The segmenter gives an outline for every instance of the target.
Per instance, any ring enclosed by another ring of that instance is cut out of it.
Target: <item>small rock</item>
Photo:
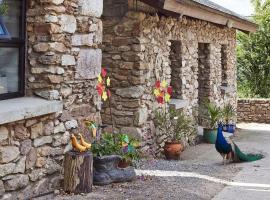
[[[29,152],[31,148],[32,142],[30,139],[29,139],[22,141],[20,144],[20,151],[22,155],[25,155],[29,153],[27,152]]]
[[[66,130],[64,124],[65,123],[61,123],[55,127],[54,130],[54,134],[60,133],[64,133]]]
[[[36,167],[41,168],[46,164],[46,158],[44,157],[39,157],[38,159],[37,157],[36,163]]]
[[[14,173],[24,173],[25,171],[26,160],[26,156],[25,156],[21,158],[17,163],[13,172]]]
[[[48,136],[52,134],[53,134],[54,130],[54,123],[51,121],[47,123],[44,125],[44,129],[43,132],[44,130],[44,135]]]
[[[65,126],[67,130],[74,129],[78,127],[78,124],[76,120],[70,120],[72,121],[67,121],[65,124]]]
[[[10,175],[4,183],[6,191],[12,191],[16,190],[21,189],[27,186],[29,182],[29,178],[28,175],[12,175],[11,177]]]
[[[41,179],[41,178],[45,176],[45,169],[36,169],[32,170],[32,171],[29,175],[30,180],[34,182]]]
[[[38,123],[32,126],[31,129],[31,139],[34,139],[42,135],[43,131],[43,123],[41,122],[39,123]]]
[[[16,126],[14,132],[15,130],[14,135],[14,137],[18,139],[23,140],[28,139],[30,137],[30,133],[25,126],[24,126],[20,124],[21,125],[18,125]]]
[[[34,147],[38,147],[44,145],[44,144],[48,144],[52,143],[52,137],[50,136],[42,136],[44,137],[37,138],[35,139],[33,145]]]
[[[18,147],[12,146],[2,146],[4,147],[0,147],[0,163],[2,164],[10,162],[14,160],[19,156],[20,152]]]
[[[30,169],[33,168],[36,162],[37,158],[37,150],[35,148],[31,148],[31,149],[27,155],[26,160],[26,169]]]
[[[69,132],[66,132],[62,135],[55,135],[54,137],[53,146],[59,146],[68,144],[70,140],[70,136]]]
[[[8,129],[6,127],[2,126],[0,128],[0,142],[4,141],[4,140],[8,139],[9,133]]]
[[[35,124],[36,122],[37,124],[37,120],[35,119],[29,119],[31,120],[27,120],[25,126],[28,127],[29,127]]]
[[[0,177],[2,177],[13,173],[15,167],[15,163],[7,163],[9,164],[4,164],[0,165]]]

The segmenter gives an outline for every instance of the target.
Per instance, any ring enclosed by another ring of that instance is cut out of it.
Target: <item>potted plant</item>
[[[119,154],[122,158],[123,159],[119,162],[118,167],[123,168],[125,168],[129,166],[135,165],[135,162],[139,160],[139,153],[137,148],[140,146],[139,141],[131,137],[126,134],[119,134],[118,137],[118,142],[120,147]]]
[[[92,144],[92,148],[91,150],[94,156],[94,172],[93,178],[94,184],[99,185],[106,185],[111,183],[124,182],[132,181],[136,176],[134,169],[129,164],[133,162],[133,158],[136,154],[136,150],[134,146],[131,146],[131,144],[123,143],[121,139],[124,138],[128,138],[125,140],[129,140],[128,136],[124,134],[120,134],[115,137],[115,135],[111,133],[104,133],[100,135],[99,140],[95,140]],[[121,165],[122,161],[127,161],[128,165]],[[120,163],[120,168],[119,166]]]
[[[155,114],[155,120],[156,128],[157,126],[159,132],[163,133],[163,135],[167,135],[167,138],[164,147],[164,152],[166,159],[171,160],[179,160],[181,152],[184,150],[184,146],[182,142],[183,141],[185,140],[190,136],[196,133],[196,130],[192,119],[186,116],[181,110],[177,110],[173,108],[169,108],[168,114],[164,112],[166,111],[160,110],[156,111]]]
[[[215,104],[210,102],[206,102],[205,105],[205,109],[204,113],[206,120],[208,124],[203,130],[203,137],[206,142],[211,144],[215,144],[217,135],[217,129],[218,123],[220,120],[222,114],[222,110]]]
[[[223,130],[224,131],[231,133],[234,133],[235,131],[235,123],[234,125],[233,121],[236,115],[236,111],[234,107],[230,104],[228,104],[230,103],[226,104],[222,110],[222,116],[224,121]]]

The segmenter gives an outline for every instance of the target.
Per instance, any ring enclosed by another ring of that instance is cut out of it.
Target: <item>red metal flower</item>
[[[101,73],[102,77],[105,78],[107,74],[107,73],[106,69],[102,68]]]

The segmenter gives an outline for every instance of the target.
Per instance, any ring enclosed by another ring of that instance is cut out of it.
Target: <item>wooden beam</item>
[[[172,12],[179,13],[183,15],[199,19],[210,22],[227,26],[228,21],[230,20],[233,22],[231,27],[241,30],[245,32],[253,32],[257,31],[258,27],[256,24],[240,18],[225,13],[206,6],[200,5],[202,4],[189,3],[183,2],[179,0],[165,0],[164,5],[164,9]]]

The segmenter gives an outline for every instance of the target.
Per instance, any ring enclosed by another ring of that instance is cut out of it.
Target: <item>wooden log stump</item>
[[[76,194],[83,193],[89,193],[92,191],[93,177],[93,156],[91,152],[83,152],[83,153],[72,151],[70,151],[65,154],[64,163],[64,191],[68,193],[72,193]]]

